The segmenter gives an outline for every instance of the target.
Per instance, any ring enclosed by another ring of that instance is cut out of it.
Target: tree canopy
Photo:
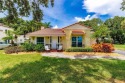
[[[120,8],[123,12],[125,9],[125,0],[123,0],[121,4],[121,8]]]
[[[5,25],[10,26],[8,27],[15,29],[13,30],[17,32],[15,33],[18,33],[20,35],[24,35],[30,32],[36,31],[41,29],[41,26],[45,27],[43,28],[48,28],[52,27],[50,22],[44,22],[46,23],[38,22],[33,20],[29,21],[24,20],[20,18],[19,18],[13,23],[9,23],[5,20],[7,20],[6,17],[4,18],[0,18],[0,23],[3,23]]]
[[[110,36],[114,41],[114,43],[120,44],[124,44],[125,42],[125,17],[122,17],[116,16],[112,18],[110,18],[108,19],[103,22],[101,19],[97,18],[95,18],[90,20],[79,22],[81,23],[92,28],[95,33],[93,35],[94,37],[99,38],[106,37]],[[108,35],[105,35],[106,34]]]
[[[99,27],[97,26],[103,24],[103,21],[102,20],[98,18],[93,18],[95,19],[84,21],[79,22],[83,24],[86,26],[92,27],[95,32],[95,28],[96,29]]]
[[[21,16],[25,16],[27,17],[32,14],[34,22],[35,21],[40,22],[42,20],[43,14],[42,7],[48,7],[49,3],[50,3],[52,7],[54,4],[54,0],[0,0],[0,12],[5,13],[7,13],[7,17],[5,18],[7,18],[9,22],[13,22],[16,21],[17,18]]]
[[[123,17],[115,16],[114,18],[110,18],[105,21],[104,24],[107,25],[107,26],[110,30],[111,31],[110,36],[113,38],[114,42],[114,43],[118,43],[123,44],[125,43],[124,38],[125,40],[124,32],[125,34],[125,30],[123,30],[124,28],[124,23],[123,25],[125,18],[125,17]]]

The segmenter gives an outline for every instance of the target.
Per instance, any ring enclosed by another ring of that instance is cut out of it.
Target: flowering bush
[[[113,51],[114,49],[114,48],[113,44],[107,43],[102,43],[100,44],[93,44],[92,47],[94,52],[105,52],[109,53]]]

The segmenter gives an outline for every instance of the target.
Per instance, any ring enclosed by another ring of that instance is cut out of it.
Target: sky
[[[120,9],[122,0],[55,0],[54,5],[54,7],[49,6],[49,8],[42,8],[44,14],[43,21],[44,22],[51,22],[51,24],[53,27],[54,28],[62,28],[69,25],[77,22],[82,21],[90,20],[94,18],[99,18],[103,20],[103,21],[109,18],[111,18],[115,16],[125,16],[125,11],[121,11]],[[22,18],[24,19],[29,20],[33,17],[31,16],[28,18]],[[3,16],[5,15],[0,13],[0,17],[5,17]]]

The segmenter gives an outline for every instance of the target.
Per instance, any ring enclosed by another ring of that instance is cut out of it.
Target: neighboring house
[[[91,39],[91,30],[90,28],[83,25],[79,23],[75,23],[75,24],[70,25],[61,29],[53,29],[49,28],[45,29],[42,28],[41,30],[26,34],[29,36],[31,42],[33,42],[35,44],[40,44],[49,45],[51,49],[57,49],[60,44],[63,46],[63,49],[67,49],[73,47],[80,47],[91,46],[91,44],[95,42],[93,41],[95,40]]]
[[[10,41],[9,40],[5,41],[1,38],[6,37],[6,33],[8,30],[12,30],[12,29],[2,24],[0,24],[0,49],[4,48],[10,45],[9,43]]]
[[[0,44],[8,44],[9,43],[9,39],[8,41],[5,41],[1,38],[6,37],[6,33],[8,30],[12,30],[12,29],[2,24],[0,24]]]
[[[6,33],[8,30],[14,31],[13,30],[13,29],[6,26],[0,23],[0,48],[6,47],[6,46],[10,45],[10,40],[4,41],[3,38],[7,36]],[[26,39],[29,39],[26,37],[23,36],[25,35],[18,35],[17,41],[13,41],[18,44],[24,43]]]
[[[25,42],[25,41],[29,39],[26,35],[24,38],[24,35],[18,35],[17,40],[17,44],[21,44]]]

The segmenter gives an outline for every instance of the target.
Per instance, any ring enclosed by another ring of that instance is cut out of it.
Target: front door
[[[57,48],[58,38],[58,37],[52,37],[52,49],[57,49],[56,46]]]

